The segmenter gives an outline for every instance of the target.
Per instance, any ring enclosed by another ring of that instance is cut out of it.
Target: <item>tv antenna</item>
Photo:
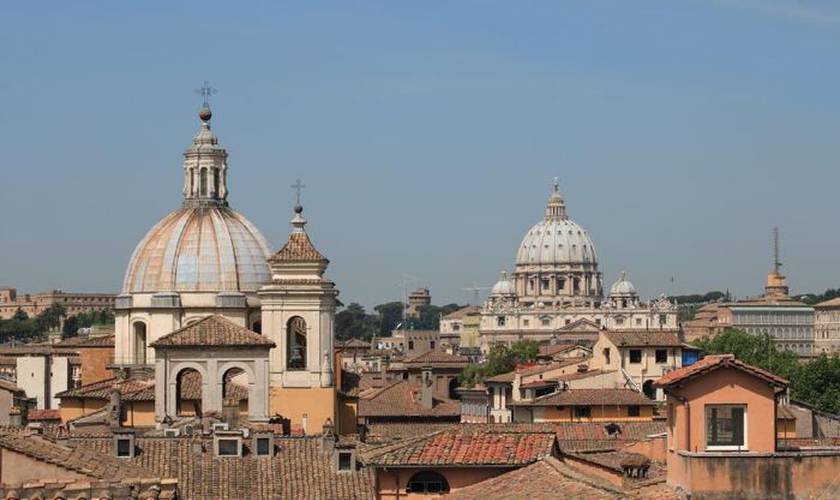
[[[473,300],[469,305],[479,305],[479,296],[481,291],[490,289],[490,287],[479,287],[475,281],[472,286],[463,288],[463,290],[468,292],[472,292]]]

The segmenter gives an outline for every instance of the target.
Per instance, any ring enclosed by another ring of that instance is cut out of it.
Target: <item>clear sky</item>
[[[220,92],[213,98],[214,128],[230,155],[230,204],[259,226],[274,247],[281,245],[289,229],[293,192],[289,187],[299,176],[309,186],[302,195],[314,244],[333,261],[329,272],[345,300],[370,305],[399,298],[403,273],[431,288],[435,303],[468,301],[468,285],[491,286],[501,269],[511,269],[521,236],[542,216],[552,177],[558,176],[570,216],[592,234],[607,284],[625,267],[643,296],[729,288],[740,296],[759,293],[770,265],[770,228],[781,226],[784,270],[794,291],[817,291],[840,286],[840,208],[840,8],[836,2],[803,0],[430,1],[398,2],[343,2],[4,2],[0,9],[0,283],[26,290],[118,291],[130,253],[145,231],[181,202],[181,154],[198,128],[196,88],[208,79]]]

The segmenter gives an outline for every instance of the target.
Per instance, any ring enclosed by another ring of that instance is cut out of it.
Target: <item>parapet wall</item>
[[[689,493],[692,499],[713,499],[840,498],[840,448],[831,448],[772,453],[693,453],[684,451],[670,452],[668,459],[668,484]]]

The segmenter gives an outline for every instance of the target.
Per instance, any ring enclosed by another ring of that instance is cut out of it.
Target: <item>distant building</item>
[[[840,352],[840,298],[835,298],[815,305],[814,338],[814,353],[836,353]]]
[[[649,302],[643,302],[626,273],[622,272],[605,297],[595,246],[588,232],[567,216],[565,204],[556,181],[547,204],[544,218],[528,230],[518,247],[515,269],[510,279],[505,271],[494,286],[482,309],[479,331],[482,350],[486,351],[494,343],[508,344],[525,339],[544,341],[554,338],[576,343],[586,338],[595,341],[597,329],[678,331],[677,306],[662,296]],[[580,321],[594,326],[594,332],[580,332],[569,328]]]
[[[425,288],[418,288],[409,294],[406,312],[406,316],[410,318],[418,318],[423,308],[427,307],[431,305],[431,295],[429,289]]]
[[[4,287],[0,289],[0,319],[11,319],[19,308],[30,317],[34,317],[56,304],[62,306],[68,315],[75,315],[88,312],[114,309],[116,294],[66,292],[59,290],[18,296],[16,288]]]
[[[479,329],[481,318],[481,306],[465,306],[441,318],[440,323],[440,332],[442,337],[457,337],[457,345],[460,347],[479,347],[480,343],[479,333]]]

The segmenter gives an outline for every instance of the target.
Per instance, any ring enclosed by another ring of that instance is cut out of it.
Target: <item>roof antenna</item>
[[[778,227],[773,227],[773,252],[774,250],[773,259],[773,268],[775,274],[779,274],[780,269],[782,265],[780,261],[779,250],[779,231]]]

